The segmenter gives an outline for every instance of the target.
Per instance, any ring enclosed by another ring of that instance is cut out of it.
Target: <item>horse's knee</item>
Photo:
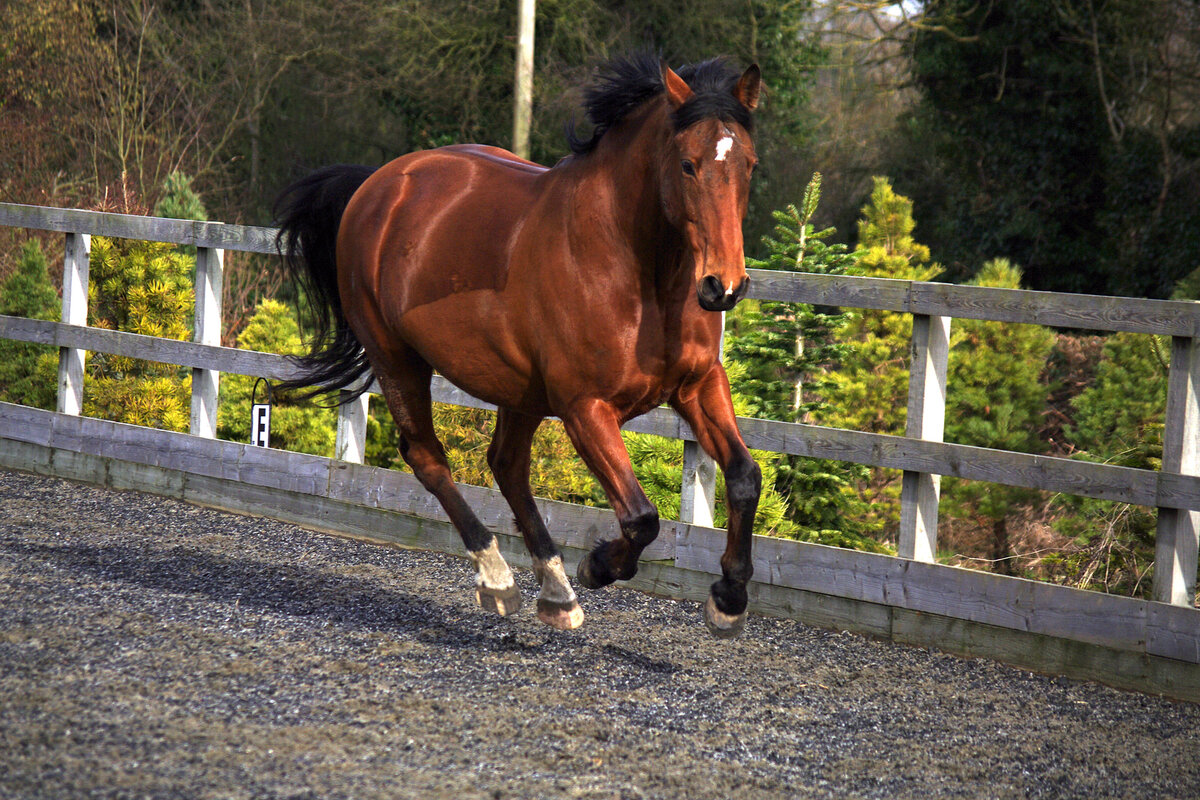
[[[730,505],[736,508],[743,508],[752,503],[756,505],[761,495],[762,483],[762,470],[753,458],[747,454],[743,457],[732,463],[726,473],[726,482],[728,497]]]

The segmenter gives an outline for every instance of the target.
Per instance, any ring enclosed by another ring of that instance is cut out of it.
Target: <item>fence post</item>
[[[716,474],[716,464],[702,449],[697,442],[685,439],[681,501],[679,517],[681,522],[707,527],[714,527]]]
[[[1180,337],[1173,337],[1168,386],[1161,472],[1200,475],[1200,338]],[[1153,593],[1153,600],[1184,606],[1193,606],[1197,575],[1197,555],[1200,548],[1200,512],[1183,509],[1159,508],[1156,538],[1156,554]]]
[[[67,233],[65,239],[65,249],[62,306],[62,322],[75,325],[87,325],[90,242],[90,234]],[[78,416],[82,410],[84,371],[87,352],[82,349],[60,348],[58,376],[57,410],[62,413]]]
[[[370,394],[364,393],[355,400],[343,402],[350,392],[340,392],[343,403],[339,406],[335,450],[336,459],[359,464],[364,463],[368,408]]]
[[[219,345],[221,341],[222,293],[223,283],[223,250],[215,248],[197,248],[196,255],[194,341],[202,344]],[[220,372],[214,370],[192,368],[192,386],[190,432],[194,435],[210,438],[216,437],[218,396]]]
[[[680,502],[679,521],[709,528],[714,527],[716,480],[716,463],[707,455],[696,441],[684,439],[684,456]],[[724,355],[723,347],[724,339],[725,312],[721,312],[721,335],[719,345],[719,358],[723,363]]]
[[[906,437],[930,441],[943,441],[950,324],[950,317],[914,314],[906,429]],[[905,470],[903,474],[901,501],[901,519],[898,543],[898,556],[933,563],[936,554],[938,507],[940,492],[940,475]]]

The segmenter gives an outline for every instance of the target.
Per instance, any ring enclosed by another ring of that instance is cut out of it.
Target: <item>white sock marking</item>
[[[533,563],[536,576],[541,580],[542,587],[538,598],[564,605],[576,600],[576,596],[565,573],[561,557],[555,556],[545,562],[534,558]]]
[[[477,573],[476,580],[478,586],[485,587],[492,590],[505,590],[511,588],[514,583],[511,571],[503,557],[499,552],[497,542],[494,538],[489,547],[479,552],[468,551],[468,555],[476,567]]]

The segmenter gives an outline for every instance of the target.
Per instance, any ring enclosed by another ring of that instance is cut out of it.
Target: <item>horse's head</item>
[[[760,71],[756,64],[748,68],[726,94],[695,93],[686,81],[664,64],[663,75],[667,100],[673,110],[675,131],[660,173],[664,211],[669,221],[681,232],[694,266],[697,296],[702,309],[721,312],[732,308],[746,294],[749,284],[744,257],[742,222],[747,210],[750,180],[758,159],[749,129],[749,113],[757,107],[760,89]]]

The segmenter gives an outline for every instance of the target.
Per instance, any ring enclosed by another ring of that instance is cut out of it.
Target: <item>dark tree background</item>
[[[918,100],[896,129],[894,148],[883,161],[899,189],[914,198],[923,236],[954,280],[968,279],[988,258],[1006,257],[1024,266],[1027,283],[1039,289],[1165,297],[1179,280],[1200,264],[1200,131],[1196,113],[1197,4],[1162,0],[1011,0],[991,4],[963,0],[929,0],[922,21],[905,41]]]

